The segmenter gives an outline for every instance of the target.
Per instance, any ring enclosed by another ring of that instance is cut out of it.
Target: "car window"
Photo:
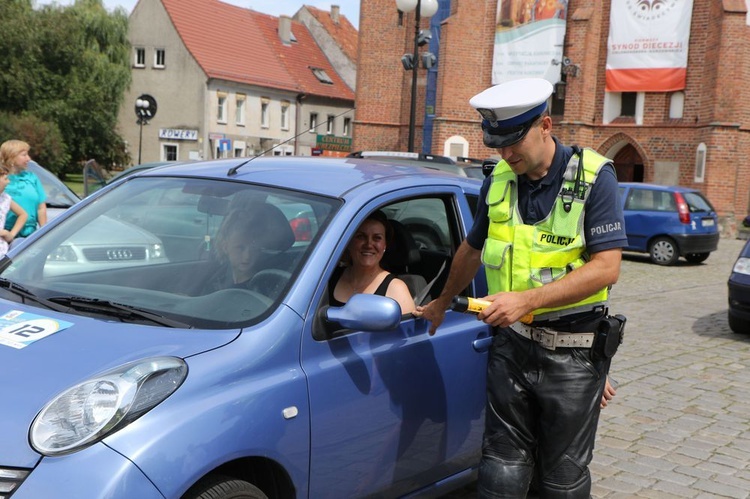
[[[630,192],[626,201],[625,210],[652,211],[677,211],[676,201],[672,192],[647,189],[633,188]]]
[[[388,205],[384,210],[390,219],[396,220],[405,225],[420,248],[448,253],[452,251],[451,231],[449,225],[445,204],[442,198],[416,198]]]
[[[44,297],[80,297],[126,305],[176,319],[192,327],[221,328],[256,322],[274,309],[291,283],[340,201],[298,192],[225,181],[150,177],[137,178],[116,187],[109,193],[63,221],[57,228],[27,244],[2,275]]]
[[[704,197],[701,193],[697,192],[684,192],[683,196],[689,208],[690,212],[711,212],[715,211],[708,199]]]
[[[453,197],[448,196],[442,197],[433,196],[403,199],[378,208],[388,217],[391,224],[391,238],[380,262],[381,266],[405,282],[417,304],[421,305],[438,296],[446,281],[451,258],[462,239],[461,230]],[[336,337],[351,332],[335,325],[318,323],[314,335],[319,339]],[[347,265],[346,244],[337,258],[338,265]],[[328,296],[326,292],[320,306],[328,305]]]

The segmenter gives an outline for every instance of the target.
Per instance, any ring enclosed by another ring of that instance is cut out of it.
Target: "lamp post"
[[[402,59],[405,68],[412,71],[411,93],[408,144],[408,152],[414,152],[414,138],[415,132],[417,76],[419,62],[418,49],[420,45],[428,42],[431,36],[423,37],[420,41],[420,21],[422,16],[427,17],[433,16],[438,10],[438,0],[396,0],[396,4],[399,11],[404,13],[408,12],[415,11],[414,52],[406,55]]]
[[[137,122],[140,128],[139,133],[138,164],[141,165],[142,139],[143,125],[148,123],[149,120],[155,116],[157,108],[156,100],[151,96],[147,94],[143,94],[135,100],[135,113],[137,117]]]

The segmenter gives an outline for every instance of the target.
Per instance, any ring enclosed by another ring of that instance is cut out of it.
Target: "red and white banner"
[[[606,91],[611,92],[669,92],[685,89],[687,61],[693,0],[612,0],[611,5],[610,26],[606,67]]]

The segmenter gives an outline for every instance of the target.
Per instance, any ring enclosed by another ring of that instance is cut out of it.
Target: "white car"
[[[44,268],[44,276],[66,275],[99,270],[163,263],[168,262],[161,240],[149,232],[131,223],[102,215],[80,228],[48,255]]]

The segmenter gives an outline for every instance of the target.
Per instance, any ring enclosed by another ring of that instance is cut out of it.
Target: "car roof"
[[[688,187],[680,186],[675,186],[655,184],[650,183],[632,182],[619,182],[620,187],[624,187],[635,188],[635,187],[647,189],[652,190],[660,190],[676,192],[701,192],[697,189]]]
[[[278,186],[305,192],[311,192],[333,197],[346,198],[354,191],[388,182],[395,188],[402,188],[417,185],[459,185],[475,192],[481,185],[481,181],[422,166],[417,166],[406,161],[382,161],[378,158],[371,159],[285,156],[287,157],[269,157],[239,158],[194,162],[170,166],[165,166],[135,174],[132,176],[195,176],[219,178],[230,178],[267,185]],[[236,167],[236,172],[232,174],[228,173]]]

